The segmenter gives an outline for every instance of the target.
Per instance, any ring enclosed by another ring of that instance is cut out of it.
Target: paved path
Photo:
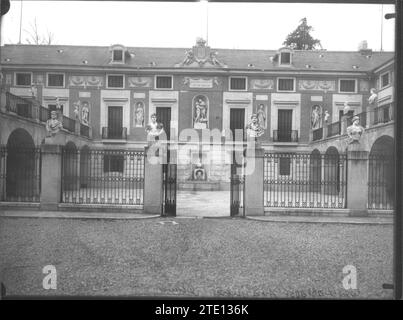
[[[246,218],[259,221],[273,222],[294,223],[319,223],[342,224],[365,224],[376,225],[380,224],[387,225],[393,225],[393,217],[352,217],[344,216],[340,217],[334,216],[325,216],[321,217],[313,216],[292,216],[289,215],[285,216],[250,216]]]
[[[193,217],[197,216],[202,217],[230,217],[230,191],[187,191],[179,190],[177,193],[177,217]]]

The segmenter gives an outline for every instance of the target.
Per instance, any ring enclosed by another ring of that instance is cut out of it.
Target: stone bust
[[[57,112],[55,111],[51,111],[51,118],[47,120],[46,125],[46,136],[48,137],[52,137],[56,135],[60,130],[63,127],[61,122],[58,119]]]
[[[358,143],[361,138],[361,137],[365,130],[360,124],[359,126],[359,118],[358,116],[354,116],[352,120],[352,125],[347,128],[347,134],[349,138],[349,144]]]
[[[264,129],[260,126],[257,115],[256,114],[252,114],[250,123],[246,126],[247,135],[250,137],[255,138],[262,136],[264,133]]]

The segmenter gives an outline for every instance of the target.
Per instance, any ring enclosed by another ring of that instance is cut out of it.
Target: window
[[[381,88],[383,88],[389,85],[390,83],[390,72],[387,72],[383,74],[381,74],[380,78],[381,80],[380,84],[381,82]]]
[[[107,80],[108,88],[123,88],[124,86],[124,76],[122,75],[109,75],[107,76],[108,82]]]
[[[230,80],[230,90],[240,90],[245,91],[246,89],[246,78],[244,77],[231,77]]]
[[[286,157],[281,157],[279,163],[279,174],[282,175],[290,175],[290,167],[291,163],[290,158]]]
[[[340,79],[339,82],[339,91],[342,92],[355,93],[356,91],[356,80],[344,79]]]
[[[287,64],[287,65],[291,64],[291,53],[289,52],[282,52],[280,55],[280,64]]]
[[[172,89],[172,76],[156,76],[156,88],[159,89]]]
[[[64,74],[48,74],[47,81],[47,86],[50,87],[64,87]]]
[[[279,78],[278,81],[278,91],[295,91],[295,87],[294,85],[295,79],[293,78]]]
[[[105,155],[104,158],[104,172],[116,172],[123,173],[123,171],[124,159],[122,155]]]
[[[18,86],[31,86],[32,80],[32,74],[30,73],[16,73],[15,81],[15,85]]]
[[[113,50],[113,62],[123,62],[123,50]]]

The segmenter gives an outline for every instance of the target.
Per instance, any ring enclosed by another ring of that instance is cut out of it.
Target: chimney
[[[366,40],[364,40],[359,43],[358,50],[361,54],[362,55],[367,55],[365,56],[372,55],[372,49],[370,49],[368,48],[368,44]]]

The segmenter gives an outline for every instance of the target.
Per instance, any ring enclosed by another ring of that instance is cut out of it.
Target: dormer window
[[[282,52],[280,56],[280,64],[281,64],[285,65],[284,64],[288,65],[291,64],[291,53],[289,52]]]
[[[121,64],[125,63],[125,58],[130,55],[129,54],[124,46],[116,44],[118,45],[115,45],[111,46],[110,50],[111,52],[111,63]]]
[[[113,62],[123,62],[123,50],[116,49],[114,50],[113,51]]]

